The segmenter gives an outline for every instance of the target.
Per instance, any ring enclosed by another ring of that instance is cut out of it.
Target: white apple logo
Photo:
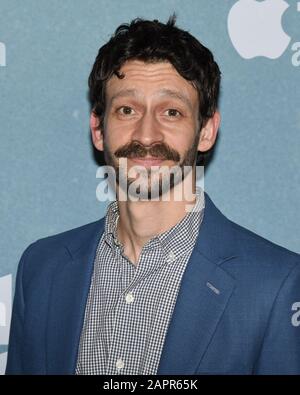
[[[267,0],[263,1],[249,0],[238,0],[232,7],[228,16],[228,32],[233,45],[239,54],[246,59],[250,59],[259,56],[263,56],[271,59],[275,59],[280,57],[289,45],[291,39],[283,30],[281,22],[282,15],[290,5],[283,0]]]

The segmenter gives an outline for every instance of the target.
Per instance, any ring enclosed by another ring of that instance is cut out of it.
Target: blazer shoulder
[[[79,246],[84,239],[89,239],[93,234],[99,230],[101,230],[104,226],[105,217],[104,217],[96,221],[82,225],[78,227],[67,230],[56,234],[41,238],[33,243],[28,247],[35,246],[35,248],[40,247],[44,248],[48,246],[52,248],[55,246],[64,245],[74,245],[74,244]]]
[[[289,270],[295,266],[300,266],[300,254],[292,251],[269,240],[246,228],[228,219],[229,226],[230,226],[235,244],[239,251],[240,256],[246,259],[250,257],[253,257],[255,261],[262,265],[263,263],[269,267],[270,263],[275,270],[277,266],[285,271]]]
[[[60,254],[65,253],[74,254],[84,245],[91,242],[91,240],[95,240],[99,238],[104,228],[105,216],[99,220],[74,228],[63,232],[39,239],[29,245],[22,254],[21,261],[26,264],[27,271],[29,267],[34,270],[35,266],[41,268],[40,263],[43,262],[45,268],[45,263],[48,262],[50,266],[56,263],[56,258],[60,256]]]
[[[272,250],[278,254],[288,255],[293,258],[300,258],[300,254],[299,254],[288,249],[275,243],[252,231],[236,223],[229,219],[227,219],[232,227],[233,231],[239,234],[241,239],[248,242],[250,245],[255,244],[259,248],[263,248]]]
[[[250,265],[262,268],[267,266],[272,265],[274,270],[276,265],[280,268],[285,267],[284,271],[300,262],[300,255],[272,242],[252,231],[236,223],[223,214],[215,205],[206,193],[205,198],[206,205],[203,222],[200,227],[199,238],[199,249],[204,252],[204,255],[210,256],[217,260],[235,256],[240,258],[244,265]],[[200,244],[200,238],[202,241]]]

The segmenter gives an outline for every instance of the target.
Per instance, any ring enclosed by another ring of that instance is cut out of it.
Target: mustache
[[[168,145],[164,143],[157,143],[148,147],[144,145],[137,141],[132,141],[125,145],[126,146],[121,147],[115,151],[115,155],[117,158],[124,157],[131,159],[134,158],[142,158],[148,155],[152,157],[162,159],[175,161],[179,163],[180,157],[179,153]]]

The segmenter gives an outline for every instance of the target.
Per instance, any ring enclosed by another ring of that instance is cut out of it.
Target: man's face
[[[148,171],[148,177],[144,181],[149,196],[151,186],[149,182],[150,166],[182,167],[194,165],[198,149],[199,135],[198,111],[199,105],[197,90],[188,81],[183,78],[169,62],[147,63],[137,60],[133,60],[125,63],[119,72],[125,75],[123,80],[114,75],[107,83],[106,94],[106,108],[103,135],[103,145],[104,153],[107,164],[113,166],[117,172],[117,179],[119,174],[119,158],[127,158],[127,170],[136,165],[144,166]],[[174,182],[172,178],[170,188],[174,187]],[[163,194],[160,187],[159,195]]]

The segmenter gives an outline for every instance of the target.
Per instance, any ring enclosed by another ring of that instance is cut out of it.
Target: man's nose
[[[138,141],[145,146],[149,146],[157,142],[161,142],[163,139],[163,134],[160,126],[158,121],[156,120],[154,115],[147,111],[143,116],[137,123],[133,134],[132,139]]]

